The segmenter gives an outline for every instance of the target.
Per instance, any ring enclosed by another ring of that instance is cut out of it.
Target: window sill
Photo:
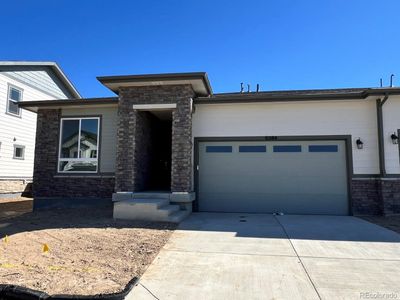
[[[76,174],[57,174],[52,177],[57,178],[113,178],[116,176],[113,174],[89,174],[91,173],[85,174],[78,174],[74,173]]]
[[[14,114],[7,111],[6,114],[10,116],[17,117],[15,118],[20,118],[21,119],[22,118],[22,114]]]

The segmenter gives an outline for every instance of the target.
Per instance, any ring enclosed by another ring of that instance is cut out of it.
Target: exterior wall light
[[[398,137],[394,132],[391,136],[392,143],[394,144],[398,144],[398,143],[399,138]]]
[[[362,142],[360,138],[359,137],[356,141],[357,150],[358,149],[363,149],[363,147],[364,143]]]

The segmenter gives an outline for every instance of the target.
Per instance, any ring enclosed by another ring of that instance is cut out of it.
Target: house
[[[35,137],[36,123],[36,114],[18,107],[18,103],[28,101],[41,100],[45,101],[59,99],[80,98],[80,95],[57,64],[53,62],[2,61],[0,61],[0,196],[7,196],[10,194],[19,194],[25,191],[28,183],[32,181],[33,171]]]
[[[21,107],[38,115],[33,189],[35,208],[106,204],[113,198],[115,218],[179,221],[192,211],[262,213],[353,215],[400,214],[400,155],[398,141],[400,125],[400,88],[358,88],[315,90],[299,90],[214,94],[205,73],[180,73],[144,75],[98,77],[100,82],[115,93],[117,97],[50,101],[32,101],[21,103]]]

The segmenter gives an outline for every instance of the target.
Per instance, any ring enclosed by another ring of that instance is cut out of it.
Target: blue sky
[[[84,97],[108,96],[113,94],[96,80],[95,76],[176,72],[204,71],[208,73],[214,92],[238,91],[240,82],[250,83],[254,89],[257,82],[263,90],[354,87],[378,86],[381,76],[388,85],[390,73],[398,74],[394,81],[400,85],[400,0],[344,0],[216,1],[157,1],[45,0],[20,0],[2,2],[0,60],[53,60],[59,63]]]

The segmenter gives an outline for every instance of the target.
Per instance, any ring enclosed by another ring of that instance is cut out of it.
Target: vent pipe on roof
[[[393,77],[396,75],[392,74],[391,73],[390,80],[390,87],[393,87]]]
[[[243,93],[244,89],[243,82],[240,83],[241,88],[240,89],[240,93]]]

